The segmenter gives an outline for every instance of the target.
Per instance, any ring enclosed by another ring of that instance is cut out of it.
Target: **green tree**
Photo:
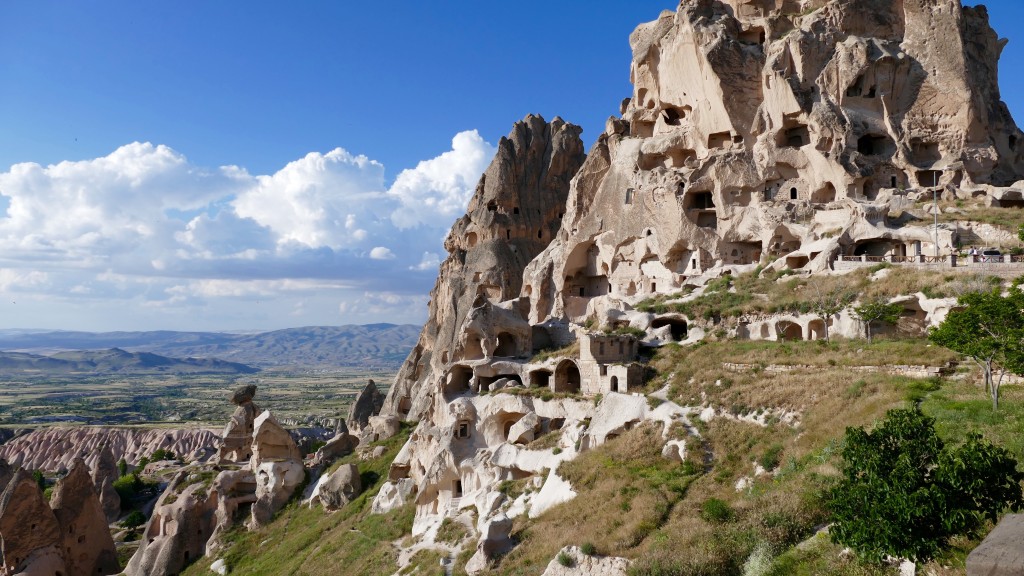
[[[45,478],[43,472],[39,470],[34,470],[32,473],[33,478],[36,482],[41,490],[45,490],[46,486]]]
[[[128,465],[125,459],[123,457],[117,462],[117,466],[119,477],[126,476],[127,472]]]
[[[1018,286],[1014,286],[1006,297],[998,291],[966,293],[957,300],[960,307],[950,312],[944,321],[929,333],[930,341],[964,355],[975,361],[982,369],[986,392],[990,394],[994,411],[998,409],[999,391],[1004,373],[1008,370],[1018,374],[1024,374],[1024,295]],[[993,376],[999,368],[998,378]]]
[[[916,408],[889,411],[883,421],[871,432],[858,428],[847,428],[843,451],[842,480],[827,493],[834,524],[830,531],[833,541],[851,547],[867,559],[877,561],[888,555],[925,562],[947,546],[950,538],[957,535],[976,536],[986,518],[995,522],[1004,509],[1019,510],[1024,504],[1021,486],[1024,473],[1017,471],[1017,461],[1006,451],[972,434],[963,445],[947,448],[935,432],[933,420]]]
[[[854,298],[854,294],[840,286],[836,286],[830,290],[824,290],[815,282],[811,282],[814,293],[809,303],[810,311],[822,319],[824,323],[824,334],[826,342],[830,342],[829,329],[829,323],[832,318],[847,307]]]
[[[897,324],[903,307],[898,304],[890,304],[884,298],[876,297],[863,302],[861,305],[854,308],[854,312],[857,317],[865,325],[866,337],[870,343],[872,340],[872,324],[880,322],[891,324]]]
[[[1024,242],[1024,224],[1020,224],[1018,228],[1018,236],[1021,241]]]

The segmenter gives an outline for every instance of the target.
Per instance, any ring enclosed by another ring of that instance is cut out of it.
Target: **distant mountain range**
[[[130,352],[117,348],[106,350],[69,351],[46,356],[21,352],[0,352],[0,376],[15,376],[38,375],[44,376],[139,375],[178,374],[248,374],[258,372],[257,368],[238,363],[209,358],[189,358],[185,359],[171,358],[147,352]]]
[[[0,350],[48,355],[69,351],[107,351],[114,348],[129,352],[144,352],[172,358],[212,358],[264,368],[279,366],[298,366],[314,368],[347,367],[382,368],[398,368],[415,344],[421,327],[412,325],[371,324],[296,328],[257,333],[185,332],[166,331],[112,332],[101,333],[66,331],[17,330],[0,329]]]

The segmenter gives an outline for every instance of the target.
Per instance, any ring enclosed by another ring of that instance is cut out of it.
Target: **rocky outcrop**
[[[68,471],[76,458],[83,458],[90,468],[94,468],[105,447],[109,448],[116,461],[123,458],[133,466],[143,457],[147,457],[159,449],[167,450],[189,461],[206,459],[218,441],[218,435],[211,430],[198,428],[162,429],[123,428],[80,426],[76,427],[55,427],[40,429],[13,439],[0,446],[0,458],[6,459],[11,465],[54,473],[62,473]]]
[[[202,483],[188,484],[188,470],[180,471],[159,499],[141,540],[140,546],[129,562],[124,572],[129,576],[163,576],[180,573],[185,567],[205,553],[207,541],[214,529],[217,509],[217,496],[209,492]]]
[[[117,574],[121,570],[113,540],[108,527],[108,522],[86,465],[83,460],[77,459],[66,476],[58,480],[54,489],[50,504],[59,526],[62,539],[60,547],[69,574]]]
[[[353,453],[360,442],[360,440],[347,432],[343,432],[338,434],[317,450],[311,462],[312,467],[319,467],[329,463],[336,459],[347,455]]]
[[[548,244],[561,227],[570,181],[585,158],[579,127],[556,118],[550,123],[532,114],[516,124],[508,136],[500,140],[497,153],[478,184],[466,214],[455,223],[444,244],[450,256],[442,263],[438,280],[431,294],[427,321],[416,345],[403,365],[388,393],[383,412],[416,421],[428,409],[435,389],[422,383],[438,384],[454,358],[483,358],[485,354],[527,354],[531,351],[525,343],[506,343],[500,348],[493,338],[484,342],[481,334],[463,334],[460,328],[479,297],[498,302],[517,298],[522,291],[522,269]],[[509,313],[520,314],[515,306]]]
[[[376,416],[380,411],[384,403],[385,396],[381,394],[373,380],[369,379],[367,384],[357,395],[350,407],[346,423],[349,430],[358,435],[368,424],[371,417]]]
[[[541,576],[626,576],[631,562],[625,558],[593,556],[584,554],[579,547],[573,546],[564,547],[550,562]]]
[[[112,523],[121,515],[121,498],[113,487],[113,483],[120,477],[116,459],[108,446],[104,446],[92,470],[91,479],[96,490],[107,521]]]
[[[13,574],[34,570],[41,574],[40,566],[52,567],[55,571],[67,572],[60,547],[62,540],[60,527],[52,511],[45,501],[37,483],[29,473],[22,469],[15,474],[0,497],[0,532],[3,542],[2,549],[4,573]]]
[[[234,390],[230,401],[237,406],[221,435],[220,446],[216,460],[221,463],[247,461],[252,455],[251,447],[255,420],[261,413],[260,408],[252,402],[256,392],[256,386],[251,384]]]
[[[305,470],[303,466],[301,454],[288,432],[280,426],[268,410],[257,417],[254,423],[250,468],[255,475],[256,483],[256,500],[252,506],[251,526],[255,527],[266,524],[281,507],[288,501],[295,489],[305,478]]]
[[[336,510],[348,504],[362,492],[362,485],[358,467],[353,464],[342,464],[316,487],[315,494],[324,509],[331,511]]]

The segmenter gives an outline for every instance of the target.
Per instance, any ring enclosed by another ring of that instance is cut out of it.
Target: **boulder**
[[[538,427],[540,423],[537,413],[529,412],[516,422],[512,426],[509,430],[508,438],[507,439],[509,443],[514,443],[525,444],[531,442],[535,439],[535,431]]]
[[[371,417],[375,416],[379,413],[384,402],[385,396],[381,394],[373,380],[369,379],[367,384],[357,395],[350,408],[346,422],[350,429],[358,432],[367,426]]]
[[[322,506],[327,510],[336,510],[348,504],[362,492],[362,485],[358,467],[353,464],[344,464],[330,474],[327,480],[319,486],[318,498]]]
[[[372,441],[378,441],[393,437],[399,433],[400,429],[400,420],[396,417],[392,415],[384,415],[380,416],[370,417],[367,428],[372,435]]]
[[[2,538],[2,569],[0,573],[13,574],[29,571],[36,562],[45,561],[46,565],[58,566],[62,572],[67,573],[60,550],[62,540],[59,525],[53,512],[43,498],[42,492],[32,475],[22,469],[17,471],[0,497],[0,534]]]
[[[541,576],[626,576],[630,563],[628,559],[616,557],[590,556],[585,554],[576,546],[566,546],[550,562]],[[569,566],[565,566],[560,557],[569,559]]]
[[[230,400],[233,404],[241,406],[247,403],[251,403],[256,395],[257,387],[252,384],[237,387],[232,393]]]
[[[50,504],[59,526],[63,541],[62,548],[65,564],[69,574],[116,574],[121,571],[114,543],[109,530],[106,514],[102,507],[87,466],[83,460],[76,459],[67,475],[58,480],[54,488]],[[103,479],[109,486],[109,480]]]
[[[337,435],[320,448],[316,452],[312,460],[311,466],[315,467],[327,464],[338,458],[345,456],[352,453],[360,443],[359,439],[345,432]]]
[[[385,514],[401,507],[407,502],[415,492],[416,485],[414,481],[408,478],[405,478],[394,481],[388,481],[384,483],[373,501],[371,508],[372,513],[377,514]]]
[[[465,569],[468,574],[478,574],[488,569],[492,561],[512,548],[514,544],[510,537],[513,521],[503,514],[499,514],[484,523],[481,527],[481,536],[478,542],[476,552],[467,563]]]

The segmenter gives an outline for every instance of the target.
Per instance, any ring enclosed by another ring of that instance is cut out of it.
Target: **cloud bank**
[[[121,147],[105,157],[43,166],[33,163],[16,164],[0,177],[0,327],[41,327],[87,329],[218,329],[383,321],[422,321],[427,295],[443,252],[441,240],[453,220],[463,213],[477,181],[496,150],[474,130],[455,134],[451,149],[399,173],[391,187],[387,186],[385,167],[375,160],[337,148],[326,153],[312,152],[269,175],[253,175],[241,166],[201,167],[167,146],[136,142]]]

